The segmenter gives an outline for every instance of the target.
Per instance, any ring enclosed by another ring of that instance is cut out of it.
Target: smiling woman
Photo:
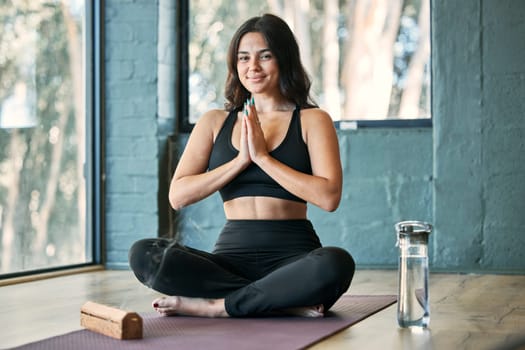
[[[278,87],[279,81],[279,69],[278,65],[266,43],[265,38],[259,33],[247,33],[241,40],[238,51],[236,68],[238,73],[241,84],[253,93],[259,93],[265,90],[274,90]]]
[[[217,192],[221,194],[226,222],[211,253],[183,245],[176,240],[144,239],[133,244],[129,256],[130,265],[139,281],[167,296],[153,301],[153,307],[163,315],[185,314],[209,317],[230,317],[257,316],[280,313],[312,317],[322,317],[349,287],[355,268],[352,256],[340,247],[323,246],[307,215],[307,202],[329,212],[334,211],[339,205],[342,188],[342,171],[337,138],[332,121],[327,113],[310,102],[310,81],[301,62],[298,45],[288,25],[278,16],[266,14],[246,20],[233,35],[228,49],[226,89],[227,104],[225,109],[211,109],[201,117],[192,132],[172,178],[169,191],[170,203],[175,210],[201,201]]]

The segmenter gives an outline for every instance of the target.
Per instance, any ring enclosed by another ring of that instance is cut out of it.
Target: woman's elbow
[[[174,197],[170,195],[169,198],[169,202],[173,210],[180,210],[182,208],[182,204],[177,201]]]
[[[172,208],[177,211],[178,210],[182,209],[183,207],[187,205],[183,200],[179,193],[175,190],[175,185],[170,187],[168,196],[169,202]]]
[[[335,194],[326,196],[319,206],[322,209],[328,212],[334,212],[338,207],[340,203],[341,198],[341,194]]]
[[[339,202],[328,202],[321,208],[328,212],[333,212],[338,208],[339,204]]]

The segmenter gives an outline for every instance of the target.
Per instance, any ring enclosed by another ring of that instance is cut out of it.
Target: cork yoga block
[[[80,322],[81,326],[87,329],[113,338],[125,340],[130,339],[141,339],[143,336],[143,323],[142,319],[137,313],[125,311],[120,309],[88,301],[81,307],[80,314]]]

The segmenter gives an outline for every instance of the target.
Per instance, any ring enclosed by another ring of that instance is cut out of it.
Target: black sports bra
[[[252,162],[248,167],[229,183],[219,191],[223,201],[227,201],[238,197],[249,196],[260,196],[273,197],[306,203],[305,201],[289,192],[270,177],[258,166]],[[272,157],[298,171],[309,174],[312,174],[310,159],[307,146],[302,138],[300,118],[300,110],[298,106],[293,113],[287,133],[282,143],[269,153]],[[231,141],[233,128],[237,119],[238,110],[233,110],[227,117],[216,139],[210,156],[208,168],[212,170],[229,161],[236,157],[239,151],[235,149]]]

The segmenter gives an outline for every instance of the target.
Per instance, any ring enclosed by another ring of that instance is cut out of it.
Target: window
[[[92,1],[81,0],[17,1],[0,2],[0,238],[0,277],[5,277],[93,262],[93,234],[88,228],[92,213],[87,196],[91,187],[92,158],[87,158],[92,129],[87,122],[93,120],[91,104],[91,75],[85,67],[92,67],[91,55]]]
[[[279,15],[286,20],[298,39],[304,64],[312,80],[312,96],[321,107],[329,112],[334,120],[343,123],[379,121],[406,121],[403,125],[411,125],[416,120],[430,123],[430,0],[326,0],[264,1],[254,0],[233,2],[222,0],[192,0],[187,3],[188,41],[187,63],[188,67],[188,111],[182,113],[188,117],[189,124],[195,123],[203,112],[211,108],[222,108],[224,104],[223,90],[226,73],[226,55],[229,42],[234,32],[245,19],[268,12]]]

